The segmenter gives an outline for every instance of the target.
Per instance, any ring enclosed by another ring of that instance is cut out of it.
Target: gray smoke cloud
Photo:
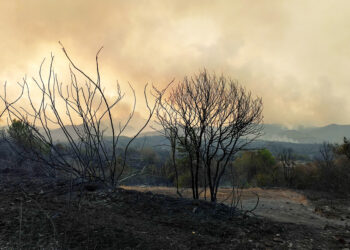
[[[64,72],[68,67],[57,41],[62,41],[72,57],[85,70],[94,74],[94,56],[100,46],[105,46],[100,60],[104,83],[107,89],[114,88],[117,78],[125,89],[130,81],[135,88],[138,100],[137,110],[140,114],[144,113],[143,89],[145,82],[155,83],[158,87],[164,86],[175,77],[176,81],[180,81],[185,75],[190,75],[205,67],[209,70],[227,75],[237,80],[254,94],[263,97],[265,123],[281,123],[287,125],[324,125],[330,123],[350,123],[350,102],[348,96],[350,89],[348,73],[348,57],[350,50],[350,35],[348,31],[350,20],[350,2],[346,0],[333,1],[329,0],[291,1],[272,0],[256,1],[251,0],[239,1],[170,1],[164,0],[160,1],[100,1],[86,0],[64,1],[26,0],[0,1],[0,46],[1,50],[0,65],[0,80],[2,84],[6,79],[15,94],[15,83],[25,75],[36,75],[41,60],[52,52],[56,57],[56,67]],[[125,101],[132,101],[131,97]]]

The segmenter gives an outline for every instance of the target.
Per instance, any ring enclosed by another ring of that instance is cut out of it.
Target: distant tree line
[[[274,156],[270,151],[266,149],[248,150],[242,151],[237,154],[235,158],[230,161],[227,167],[229,171],[224,174],[221,181],[221,185],[226,187],[233,185],[240,188],[259,187],[283,187],[288,188],[316,190],[344,194],[350,194],[350,150],[349,141],[345,138],[343,143],[339,144],[333,144],[325,143],[320,146],[320,156],[312,160],[305,161],[300,155],[296,155],[293,150],[286,148],[280,149],[280,153]],[[153,165],[148,174],[153,175],[166,179],[163,183],[169,182],[181,189],[192,187],[191,173],[189,165],[189,159],[186,153],[182,153],[181,147],[177,154],[176,163],[178,167],[178,180],[176,180],[172,162],[170,156],[167,161],[163,161]],[[204,173],[199,173],[199,186],[204,187]]]

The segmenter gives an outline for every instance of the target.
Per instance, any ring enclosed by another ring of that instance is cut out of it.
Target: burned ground
[[[193,201],[189,199],[178,198],[146,192],[146,193],[118,188],[114,190],[86,188],[74,186],[71,193],[67,191],[71,188],[66,183],[58,182],[45,182],[41,179],[30,178],[3,172],[0,193],[1,204],[0,211],[0,241],[1,249],[32,249],[47,248],[60,249],[341,249],[349,246],[350,231],[344,227],[327,227],[322,229],[289,223],[278,222],[245,214],[238,210],[233,210],[222,204],[214,204],[204,201]]]

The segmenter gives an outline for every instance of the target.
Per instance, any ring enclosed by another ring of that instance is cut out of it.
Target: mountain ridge
[[[344,137],[350,137],[350,124],[336,124],[332,123],[325,126],[298,126],[294,128],[289,128],[281,124],[263,124],[263,135],[258,139],[264,141],[270,141],[294,143],[303,144],[319,144],[324,142],[337,143],[341,143]],[[66,141],[65,136],[61,128],[51,129],[51,135],[55,141]],[[152,130],[149,125],[138,137],[144,137],[157,136],[161,135],[159,131]],[[131,137],[136,134],[137,130],[133,124],[130,124],[122,135],[127,137]],[[69,125],[65,127],[70,133],[75,134],[73,127]],[[107,130],[106,137],[110,136],[110,134]],[[38,128],[40,132],[44,132],[42,128]],[[82,129],[82,125],[76,126]],[[1,129],[6,129],[6,127],[2,127]],[[73,139],[79,139],[74,137],[73,137]]]

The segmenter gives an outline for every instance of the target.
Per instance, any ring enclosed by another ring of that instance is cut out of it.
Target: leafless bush
[[[149,101],[147,84],[144,89],[144,95],[148,112],[147,120],[143,126],[127,144],[123,153],[118,153],[117,147],[120,137],[126,129],[134,115],[136,103],[136,97],[134,89],[129,85],[134,97],[134,104],[126,122],[117,124],[113,117],[113,112],[126,112],[117,109],[125,94],[121,90],[119,83],[115,84],[115,90],[108,89],[108,96],[101,82],[98,57],[102,48],[96,53],[96,73],[95,77],[90,76],[75,64],[63,46],[62,50],[70,65],[69,69],[70,73],[69,81],[65,84],[60,81],[54,69],[54,56],[51,55],[47,71],[43,69],[47,66],[44,59],[40,66],[38,78],[32,78],[30,84],[25,77],[22,83],[18,83],[20,90],[18,96],[13,100],[8,96],[7,84],[5,83],[3,92],[0,96],[4,109],[0,114],[2,118],[6,117],[10,126],[15,122],[19,122],[26,127],[31,135],[27,141],[27,147],[22,147],[24,154],[30,159],[41,163],[54,175],[58,173],[64,174],[85,180],[99,181],[112,186],[117,185],[123,178],[127,151],[130,144],[148,124],[165,90],[157,91],[157,96],[152,105]],[[52,134],[54,128],[59,128],[62,133],[62,139],[67,141],[67,146],[65,150],[57,146]],[[114,90],[115,96],[111,96]]]
[[[294,184],[295,178],[295,168],[296,164],[293,155],[293,151],[290,149],[282,149],[278,157],[283,167],[283,172],[284,178],[288,186],[290,187]]]

